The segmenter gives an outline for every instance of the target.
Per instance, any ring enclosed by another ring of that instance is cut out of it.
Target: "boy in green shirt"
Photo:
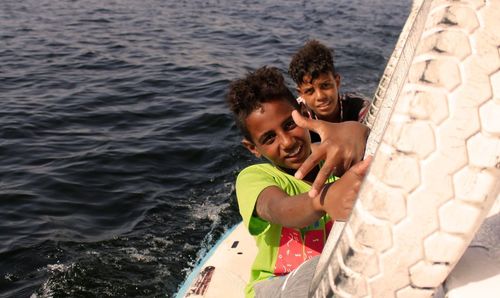
[[[329,175],[335,165],[341,163],[352,164],[354,159],[361,159],[368,132],[366,128],[357,122],[344,125],[302,118],[297,110],[299,106],[290,90],[286,87],[283,76],[276,68],[262,67],[243,78],[232,82],[227,97],[229,106],[244,137],[242,143],[254,156],[266,158],[270,163],[249,166],[239,173],[236,183],[236,193],[241,216],[250,234],[254,236],[258,247],[258,254],[252,266],[250,281],[246,289],[246,297],[272,296],[285,294],[291,291],[299,296],[306,293],[304,289],[294,288],[294,282],[287,282],[290,275],[306,261],[319,255],[322,251],[330,230],[335,220],[345,220],[351,211],[362,181],[369,164],[367,160],[357,163],[340,178]],[[308,128],[315,130],[322,138],[321,144],[311,144]],[[341,147],[344,139],[356,139],[354,148]],[[315,189],[311,190],[311,185],[322,186],[319,191]],[[324,162],[322,167],[316,166],[322,159]],[[327,172],[323,169],[327,165]]]

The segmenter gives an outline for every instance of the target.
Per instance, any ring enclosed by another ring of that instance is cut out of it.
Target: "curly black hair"
[[[234,114],[236,123],[246,140],[253,141],[245,123],[246,119],[252,112],[261,107],[263,103],[279,100],[287,100],[295,109],[299,109],[299,105],[296,100],[290,89],[286,86],[284,77],[278,69],[274,67],[263,66],[253,72],[249,72],[244,78],[234,80],[230,84],[226,99],[230,109]]]
[[[335,76],[334,58],[333,60],[334,50],[329,48],[316,40],[309,40],[292,58],[289,67],[289,73],[294,82],[298,85],[304,83],[304,76],[310,75],[312,80],[316,79],[321,73],[331,72]]]

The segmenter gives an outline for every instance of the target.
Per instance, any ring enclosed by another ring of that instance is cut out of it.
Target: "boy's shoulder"
[[[251,165],[240,171],[236,179],[236,187],[246,188],[255,186],[260,185],[274,185],[278,186],[283,189],[287,188],[291,185],[295,185],[305,183],[304,181],[300,180],[269,163],[261,163],[257,164]]]
[[[282,172],[270,163],[259,163],[257,164],[253,164],[246,167],[238,173],[238,178],[245,175],[253,175],[261,173],[265,173],[269,174]]]
[[[350,100],[357,101],[370,101],[369,98],[360,93],[354,92],[346,92],[342,94],[341,95],[341,100],[346,101]]]
[[[346,92],[341,95],[342,121],[357,121],[361,122],[365,117],[367,113],[370,103],[369,98],[361,94],[353,92]]]
[[[265,162],[261,162],[263,163],[258,163],[249,165],[244,168],[241,171],[241,172],[250,170],[255,169],[265,169],[276,168],[271,163]]]

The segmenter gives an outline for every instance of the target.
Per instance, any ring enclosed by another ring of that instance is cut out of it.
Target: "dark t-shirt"
[[[340,111],[341,109],[340,118],[340,122],[349,121],[357,121],[362,122],[365,117],[367,113],[370,102],[367,98],[355,93],[345,93],[340,95]],[[305,101],[299,97],[297,100],[301,106],[301,109],[305,110],[308,114],[311,119],[318,119],[314,112],[305,105]],[[319,135],[311,131],[311,139],[312,143],[321,141]]]

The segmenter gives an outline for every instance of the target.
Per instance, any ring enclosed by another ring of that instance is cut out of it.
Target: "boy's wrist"
[[[326,196],[330,187],[333,185],[333,182],[329,182],[331,183],[325,183],[322,188],[318,195],[316,196],[315,201],[317,202],[317,206],[315,206],[315,210],[326,212],[325,205]]]

